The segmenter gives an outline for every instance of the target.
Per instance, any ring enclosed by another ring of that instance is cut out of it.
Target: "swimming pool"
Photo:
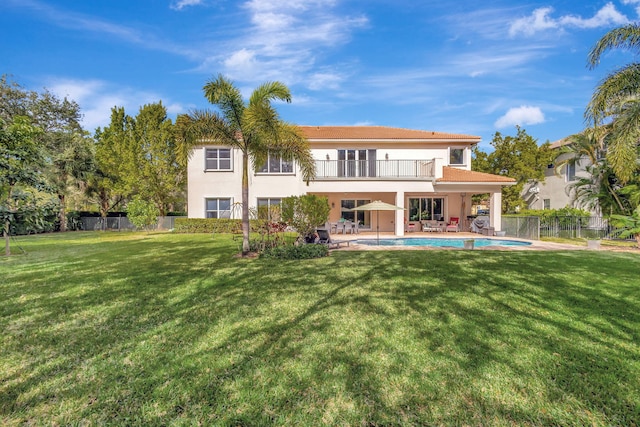
[[[505,239],[499,239],[477,238],[472,239],[466,238],[398,238],[396,239],[380,239],[379,242],[375,239],[358,239],[355,243],[364,245],[381,246],[419,246],[442,247],[450,247],[463,248],[465,240],[474,240],[474,247],[503,246],[507,246],[511,247],[518,246],[528,246],[532,243]]]

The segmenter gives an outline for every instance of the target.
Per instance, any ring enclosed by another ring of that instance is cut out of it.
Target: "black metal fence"
[[[81,229],[83,230],[122,231],[133,231],[137,228],[129,220],[125,215],[120,217],[108,217],[104,218],[100,217],[80,217]],[[175,218],[184,218],[179,216],[165,216],[163,217],[158,217],[158,224],[152,229],[163,230],[170,230],[174,228]]]

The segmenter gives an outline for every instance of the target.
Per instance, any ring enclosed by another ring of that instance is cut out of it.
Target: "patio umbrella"
[[[357,207],[349,210],[354,211],[376,211],[377,218],[376,223],[377,241],[378,246],[379,244],[379,211],[383,210],[386,211],[400,210],[404,210],[404,208],[377,200]]]

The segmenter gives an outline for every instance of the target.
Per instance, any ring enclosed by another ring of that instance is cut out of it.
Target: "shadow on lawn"
[[[160,238],[123,243],[109,242],[43,277],[26,271],[20,279],[33,285],[16,293],[2,307],[13,357],[22,353],[22,365],[4,374],[0,407],[4,418],[23,412],[21,421],[55,419],[60,422],[83,419],[98,423],[165,424],[187,419],[216,424],[353,424],[388,425],[430,423],[489,424],[493,422],[547,424],[603,423],[629,424],[638,417],[637,383],[640,312],[635,258],[580,253],[424,251],[380,252],[337,252],[327,259],[277,263],[233,258],[234,243],[185,240],[169,244]],[[593,272],[574,271],[576,257],[593,257]],[[629,279],[626,284],[601,286],[601,282],[611,273]],[[116,263],[106,254],[117,251],[125,258]],[[62,401],[75,406],[71,414],[60,408]],[[499,392],[484,390],[494,385]]]

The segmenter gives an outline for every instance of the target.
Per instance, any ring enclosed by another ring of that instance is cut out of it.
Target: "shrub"
[[[143,200],[137,197],[128,203],[127,208],[127,216],[130,222],[138,228],[150,229],[152,226],[157,225],[158,217],[160,213],[157,207],[152,202]]]
[[[260,256],[269,259],[276,259],[291,260],[320,258],[328,255],[328,248],[326,245],[318,244],[303,244],[301,245],[290,245],[278,246],[265,249]]]
[[[281,206],[281,210],[282,220],[295,229],[299,234],[301,240],[313,233],[317,227],[322,225],[328,220],[330,209],[327,198],[311,194],[299,196],[293,196],[282,199]]]

